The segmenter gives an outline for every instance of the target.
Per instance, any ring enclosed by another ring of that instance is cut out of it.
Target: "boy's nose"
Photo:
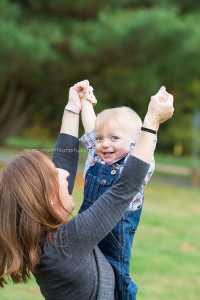
[[[102,145],[104,148],[107,147],[109,147],[109,143],[108,140],[104,139]]]

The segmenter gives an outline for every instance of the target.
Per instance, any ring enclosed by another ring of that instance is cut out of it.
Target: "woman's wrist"
[[[68,134],[73,136],[78,137],[79,119],[79,115],[69,110],[64,110],[64,112],[61,127],[60,133],[63,133]]]
[[[74,106],[68,103],[65,107],[65,111],[66,110],[78,115],[80,114],[80,110]]]
[[[80,114],[81,111],[81,107],[78,106],[73,103],[72,104],[69,100],[65,107],[66,110],[76,113],[76,114]]]

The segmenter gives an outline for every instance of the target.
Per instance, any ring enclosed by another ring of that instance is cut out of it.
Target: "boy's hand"
[[[164,122],[172,116],[174,111],[173,104],[173,95],[172,95],[168,93],[167,92],[165,87],[161,87],[157,94],[151,97],[151,100],[148,107],[148,111],[144,121],[145,124],[148,124],[153,128],[158,128],[159,124]]]
[[[89,101],[92,105],[96,105],[97,101],[96,98],[93,93],[93,88],[89,85],[89,81],[87,80],[83,80],[85,81],[78,82],[78,83],[74,85],[74,87],[79,94],[81,102],[82,101],[86,100]]]
[[[167,92],[165,87],[163,85],[155,96],[152,96],[158,99],[158,101],[162,102],[166,102],[168,100],[168,96],[169,94]]]
[[[82,107],[81,112],[82,123],[84,128],[85,132],[89,132],[93,130],[94,130],[95,123],[96,117],[93,106],[97,103],[97,101],[93,93],[93,89],[90,85],[88,80],[83,80],[85,81],[78,82],[78,83],[74,85],[74,87],[79,95],[80,97]]]
[[[75,88],[74,86],[69,89],[68,104],[79,111],[81,111],[81,103],[80,99],[79,94]]]

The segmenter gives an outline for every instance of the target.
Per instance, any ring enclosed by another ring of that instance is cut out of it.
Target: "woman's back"
[[[78,242],[75,229],[76,223],[74,219],[59,228],[61,234],[57,234],[55,244],[64,246],[62,247],[58,247],[54,246],[50,243],[45,243],[40,265],[37,266],[37,273],[34,273],[36,280],[40,287],[42,293],[46,299],[57,299],[61,300],[68,299],[95,299],[110,300],[114,299],[114,274],[112,268],[97,246],[87,254],[83,255],[83,251]],[[68,242],[67,245],[63,245],[63,241],[62,235],[66,235],[62,232],[68,232],[64,240]],[[74,252],[74,246],[76,246],[76,250]]]

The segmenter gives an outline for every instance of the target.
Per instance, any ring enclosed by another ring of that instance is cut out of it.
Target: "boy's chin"
[[[115,160],[111,160],[109,161],[110,160],[105,161],[104,159],[105,164],[110,164]]]
[[[102,160],[106,163],[104,164],[110,164],[119,159],[116,158],[114,157],[110,158],[105,158]]]
[[[107,155],[102,155],[102,157],[101,157],[104,162],[106,163],[110,163],[115,160],[115,158],[113,154],[105,154]]]

